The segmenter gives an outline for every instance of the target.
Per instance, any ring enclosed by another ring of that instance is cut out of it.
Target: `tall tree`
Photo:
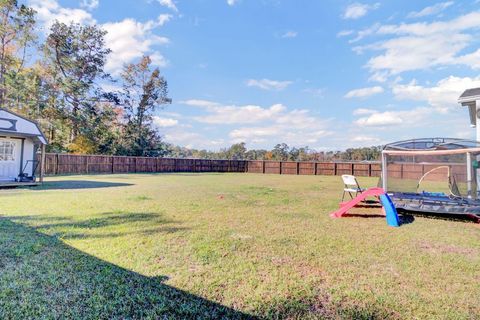
[[[18,5],[17,0],[0,0],[0,106],[12,105],[12,103],[7,104],[8,86],[8,81],[15,83],[15,79],[17,75],[21,71],[25,64],[27,49],[35,39],[34,27],[35,23],[34,14],[34,10],[24,5]]]
[[[289,147],[286,143],[282,143],[275,145],[274,149],[270,152],[272,152],[272,158],[275,160],[279,160],[284,161],[288,159],[289,151],[290,148]]]
[[[230,148],[225,151],[225,155],[223,158],[234,160],[242,160],[246,158],[246,151],[247,153],[246,144],[243,142],[239,143],[237,143],[232,145]]]
[[[110,76],[104,71],[107,55],[112,51],[105,46],[105,36],[106,32],[96,25],[88,26],[72,23],[68,25],[60,22],[54,22],[49,35],[46,40],[44,47],[45,64],[49,67],[50,88],[56,92],[63,103],[64,111],[70,122],[70,142],[74,142],[79,135],[81,130],[88,128],[89,119],[92,115],[93,105],[101,100],[103,96],[100,88],[99,81]]]
[[[146,156],[155,155],[159,149],[161,142],[160,136],[152,125],[153,113],[167,104],[171,103],[171,99],[168,96],[168,87],[167,82],[161,74],[159,68],[152,68],[152,62],[149,56],[144,56],[139,62],[126,65],[121,75],[123,82],[123,89],[121,102],[125,111],[126,121],[125,140],[124,147],[125,153],[140,156]]]

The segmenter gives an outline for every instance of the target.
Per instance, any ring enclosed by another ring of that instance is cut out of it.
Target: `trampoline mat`
[[[436,193],[394,193],[389,194],[396,208],[401,210],[419,212],[454,215],[475,215],[480,217],[480,200],[476,200],[461,198],[450,197],[444,194]]]

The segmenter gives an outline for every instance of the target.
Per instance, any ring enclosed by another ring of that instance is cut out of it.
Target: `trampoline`
[[[385,145],[382,154],[382,173],[380,185],[390,196],[397,210],[429,214],[444,215],[469,216],[480,222],[480,199],[478,189],[480,174],[478,174],[480,157],[480,142],[453,138],[425,138],[401,141]]]

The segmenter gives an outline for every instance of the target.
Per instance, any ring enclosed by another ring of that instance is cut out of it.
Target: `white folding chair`
[[[343,203],[344,199],[347,192],[350,196],[352,200],[354,198],[353,193],[354,193],[356,197],[358,194],[363,192],[365,189],[361,188],[355,176],[351,175],[341,175],[344,184],[344,188],[342,197],[342,201]]]

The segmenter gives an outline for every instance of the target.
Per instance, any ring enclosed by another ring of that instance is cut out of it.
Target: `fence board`
[[[296,175],[297,173],[297,162],[294,162],[290,161],[288,162],[281,162],[281,173],[284,174],[291,174]]]
[[[280,174],[281,172],[281,162],[279,161],[265,161],[265,173],[268,174]]]
[[[302,175],[315,175],[315,165],[317,165],[313,162],[299,162],[299,174]]]
[[[335,175],[336,173],[336,163],[333,163],[330,162],[326,163],[318,163],[317,167],[317,171],[316,174],[319,175]]]

